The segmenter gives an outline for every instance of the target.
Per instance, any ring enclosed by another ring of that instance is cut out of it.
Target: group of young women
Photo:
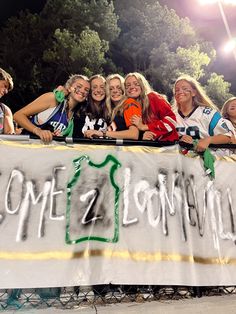
[[[45,142],[50,142],[54,136],[66,136],[94,138],[98,137],[109,138],[139,140],[137,139],[171,142],[179,140],[192,144],[194,139],[198,140],[196,150],[200,152],[205,150],[211,143],[216,144],[235,143],[236,105],[236,98],[230,99],[223,107],[223,118],[217,108],[207,96],[198,82],[190,76],[185,75],[178,78],[173,87],[174,105],[172,109],[165,96],[153,91],[149,83],[142,74],[135,72],[129,74],[124,78],[118,74],[109,75],[106,79],[100,75],[94,75],[89,79],[82,75],[72,75],[63,87],[59,87],[53,92],[44,94],[14,114],[15,121],[28,132],[35,134]]]

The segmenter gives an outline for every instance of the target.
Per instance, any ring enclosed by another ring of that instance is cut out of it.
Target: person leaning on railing
[[[141,115],[133,115],[130,120],[132,124],[136,126],[141,133],[141,138],[144,140],[150,140],[166,142],[169,141],[173,142],[178,140],[178,135],[176,131],[176,119],[175,115],[170,106],[165,96],[158,93],[153,90],[150,85],[146,79],[142,74],[135,72],[136,73],[131,73],[126,76],[126,82],[125,86],[127,95],[133,95],[137,94],[138,89],[142,90],[137,98],[137,100],[140,102],[142,110]]]
[[[225,102],[221,110],[221,113],[223,117],[231,122],[234,128],[234,129],[236,133],[236,97],[231,97]],[[234,145],[235,143],[236,145],[236,138],[234,137],[232,141]]]
[[[43,94],[32,102],[18,111],[14,115],[14,120],[29,133],[32,133],[39,137],[42,141],[47,143],[53,140],[53,136],[62,136],[66,133],[71,134],[73,133],[73,126],[74,114],[78,106],[82,106],[86,101],[90,88],[90,84],[87,77],[79,74],[71,75],[66,83],[65,87],[69,94],[65,97],[58,97],[56,91]]]
[[[10,108],[4,104],[0,102],[0,134],[14,134],[14,129],[13,118],[12,113]],[[7,93],[13,89],[13,80],[11,76],[11,75],[1,68],[0,69],[0,98],[7,94]]]
[[[180,137],[180,141],[191,144],[196,140],[196,146],[195,148],[197,152],[204,152],[210,144],[228,144],[233,143],[235,131],[231,122],[222,118],[222,117],[219,111],[206,94],[198,82],[193,78],[187,75],[183,75],[176,80],[173,91],[175,99],[175,104],[174,104],[177,121],[177,130]]]

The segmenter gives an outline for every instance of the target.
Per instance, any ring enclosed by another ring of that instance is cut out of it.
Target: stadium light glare
[[[236,47],[236,38],[232,38],[234,39],[230,40],[225,44],[223,49],[225,53],[229,53],[234,51]]]
[[[236,5],[236,0],[197,0],[202,4],[212,4],[217,3],[224,25],[230,43],[233,41],[233,37],[231,32],[229,26],[226,15],[225,13],[223,4],[225,5],[227,4]],[[236,59],[236,50],[232,43],[230,45],[230,46],[232,50],[231,50],[233,54],[235,61]],[[226,48],[227,50],[230,48]]]
[[[236,5],[236,0],[198,0],[201,5],[213,4],[219,2],[223,3],[221,4],[230,5]]]

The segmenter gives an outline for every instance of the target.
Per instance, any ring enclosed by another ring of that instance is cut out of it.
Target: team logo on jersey
[[[209,115],[212,111],[213,109],[209,107],[205,107],[203,110],[203,113]]]
[[[221,125],[222,129],[223,127],[228,133],[230,130],[228,126],[227,126],[226,122],[223,122]]]

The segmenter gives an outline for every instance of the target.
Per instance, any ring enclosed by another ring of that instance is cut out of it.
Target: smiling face
[[[140,85],[136,77],[134,76],[129,76],[125,81],[125,90],[127,97],[133,98],[136,99],[141,95],[142,90]]]
[[[196,91],[192,88],[191,84],[184,80],[181,80],[177,82],[175,86],[174,94],[176,102],[181,105],[182,104],[192,103],[193,97],[196,96]]]
[[[87,97],[90,89],[90,85],[89,82],[81,78],[79,78],[70,86],[69,91],[72,98],[77,102],[84,102]]]
[[[4,96],[4,95],[8,93],[9,87],[9,83],[5,80],[0,80],[0,98]]]
[[[120,79],[116,78],[112,79],[111,79],[109,83],[109,87],[111,100],[115,105],[117,103],[122,99],[123,93],[122,87]]]
[[[236,99],[234,100],[232,100],[229,104],[227,109],[227,113],[230,119],[236,119]]]
[[[105,91],[105,83],[103,79],[98,77],[99,78],[94,78],[91,82],[91,94],[92,98],[95,102],[100,103],[105,97],[106,96]]]

